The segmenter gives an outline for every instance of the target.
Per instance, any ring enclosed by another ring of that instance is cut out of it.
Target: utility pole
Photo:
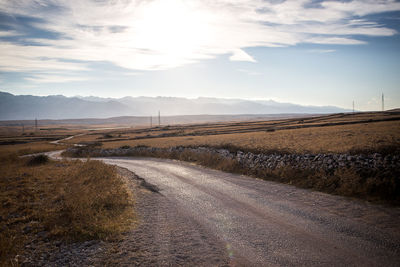
[[[158,121],[159,127],[161,124],[160,115],[160,111],[158,111]]]
[[[152,128],[152,116],[150,116],[150,128]]]
[[[24,135],[24,124],[22,124],[22,135]]]
[[[37,118],[35,118],[35,132],[37,132],[37,127],[38,125]]]
[[[384,95],[382,92],[382,111],[384,111]]]
[[[353,99],[352,105],[353,115],[355,111],[354,106],[354,101]]]

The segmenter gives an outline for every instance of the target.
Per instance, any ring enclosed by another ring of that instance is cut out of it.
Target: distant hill
[[[130,115],[135,112],[134,108],[125,105],[117,101],[97,102],[88,101],[73,97],[71,98],[63,96],[47,96],[43,97],[27,95],[23,95],[17,96],[7,93],[0,92],[0,120],[17,120],[32,119],[36,118],[41,119],[56,119],[79,118],[86,118],[91,117],[96,118],[100,118],[117,116]]]
[[[199,115],[203,114],[212,115],[266,114],[318,114],[331,113],[348,112],[351,111],[332,106],[305,106],[288,103],[281,103],[270,100],[268,101],[256,101],[237,99],[201,98],[192,99],[172,97],[128,97],[120,98],[82,97],[67,97],[60,95],[45,96],[19,95],[13,95],[9,93],[0,92],[0,120],[31,120],[35,118],[42,119],[70,119],[93,118],[106,118],[122,116],[155,116],[160,109],[163,116],[186,115]]]
[[[315,116],[319,116],[315,114],[310,115],[304,114],[261,114],[257,115],[251,114],[243,115],[190,115],[168,116],[161,116],[161,125],[163,126],[181,124],[191,124],[212,123],[229,122],[252,121],[258,121],[273,120]],[[120,116],[122,117],[98,118],[68,119],[41,119],[38,121],[39,125],[91,125],[107,127],[124,126],[128,127],[137,126],[143,126],[148,127],[150,123],[149,116]],[[35,125],[35,119],[31,119],[29,120],[0,120],[0,126],[22,126],[20,125],[30,126]],[[153,126],[158,126],[158,119],[153,116]]]
[[[154,114],[160,109],[164,115],[187,115],[210,114],[230,115],[247,114],[273,114],[296,113],[337,113],[351,111],[336,107],[328,106],[319,107],[315,106],[304,106],[287,103],[281,103],[270,100],[268,101],[254,101],[238,99],[201,98],[192,99],[172,97],[126,97],[116,100],[128,106],[135,107],[140,113],[135,115],[143,115]]]

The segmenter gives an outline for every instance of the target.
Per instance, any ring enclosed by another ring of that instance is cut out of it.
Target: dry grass
[[[384,155],[398,155],[400,151],[400,128],[399,113],[377,112],[376,113],[340,114],[317,117],[291,119],[275,121],[263,121],[193,125],[186,125],[147,129],[128,129],[92,134],[80,137],[80,141],[88,142],[93,141],[102,142],[102,148],[116,148],[126,146],[143,146],[165,148],[180,146],[189,147],[204,146],[229,149],[231,152],[239,150],[269,154],[274,153],[286,154],[291,153],[336,153],[367,154],[380,153]],[[234,160],[221,158],[212,154],[195,154],[188,151],[181,153],[156,152],[152,153],[144,152],[136,153],[130,156],[145,156],[178,159],[192,162],[217,169],[232,172],[236,172],[285,183],[335,194],[351,196],[372,200],[395,202],[399,202],[399,170],[383,170],[369,173],[356,171],[351,169],[341,169],[333,173],[308,170],[299,170],[288,167],[272,170],[252,170],[245,166],[241,166]],[[113,140],[113,138],[102,138],[107,134],[114,136],[122,136],[122,140]],[[80,155],[75,156],[85,157],[93,154],[89,151],[82,150]],[[307,128],[310,124],[318,127]],[[346,123],[341,126],[336,123]]]
[[[17,155],[17,156],[37,153],[50,151],[59,150],[67,148],[67,146],[61,145],[50,144],[49,142],[35,142],[33,143],[22,144],[8,145],[4,145],[0,146],[0,162],[2,159],[6,159],[11,155]]]
[[[28,163],[31,159],[22,159],[14,156],[2,159],[0,173],[0,264],[5,266],[15,264],[15,255],[20,254],[25,244],[39,238],[61,239],[65,242],[92,239],[106,239],[113,238],[132,227],[135,217],[133,210],[133,198],[127,187],[117,173],[115,168],[98,161],[65,161],[61,162],[45,161],[39,161],[33,165]]]
[[[0,125],[0,137],[13,136],[31,136],[29,135],[38,136],[66,135],[75,135],[80,133],[86,131],[98,128],[117,127],[121,125],[99,124],[62,124],[64,123],[56,124],[52,124],[55,122],[48,122],[38,120],[38,129],[35,128],[34,121],[16,121],[7,123],[3,121]],[[22,124],[25,124],[23,129]]]
[[[347,153],[353,151],[373,151],[376,147],[389,146],[400,142],[400,114],[387,112],[371,112],[373,113],[347,114],[337,114],[324,116],[265,121],[250,121],[185,125],[177,125],[148,128],[128,128],[122,129],[89,131],[85,134],[66,141],[66,143],[81,143],[102,142],[104,148],[117,148],[125,145],[134,146],[142,145],[154,147],[193,146],[210,146],[214,147],[233,146],[243,150],[264,151],[289,151],[299,153]],[[56,134],[71,134],[71,130],[62,132],[60,129]],[[13,147],[4,145],[0,147],[6,149]],[[339,123],[344,123],[344,125],[335,125]]]
[[[373,150],[375,146],[390,145],[394,143],[400,143],[400,121],[389,121],[385,122],[380,122],[361,124],[332,126],[313,128],[306,128],[282,130],[271,132],[262,131],[256,132],[228,134],[214,135],[171,137],[143,139],[111,142],[103,142],[103,148],[117,148],[125,145],[134,146],[143,145],[153,147],[194,146],[211,146],[216,147],[232,145],[244,150],[253,150],[264,151],[277,150],[292,151],[298,153],[319,153],[321,152],[346,153],[352,150],[363,149],[369,148]],[[90,140],[87,136],[85,142]]]
[[[352,168],[341,168],[332,173],[327,171],[319,170],[307,170],[288,167],[282,167],[274,170],[259,170],[255,172],[250,170],[248,172],[257,177],[265,179],[289,184],[304,188],[306,188],[328,193],[333,194],[357,198],[380,203],[384,203],[398,206],[400,203],[400,170],[390,169],[383,172],[371,171],[358,171]]]
[[[188,150],[183,150],[182,152],[163,150],[131,150],[126,156],[152,157],[174,159],[184,161],[193,162],[200,165],[223,171],[242,174],[252,176],[263,179],[294,185],[299,187],[311,189],[328,193],[364,199],[370,201],[386,203],[396,205],[400,205],[400,170],[393,167],[388,167],[383,170],[379,170],[368,168],[362,169],[358,169],[347,167],[340,168],[334,171],[319,169],[308,169],[294,168],[289,166],[279,167],[275,169],[253,168],[239,162],[233,158],[227,158],[214,153],[206,152],[199,153]],[[93,147],[83,147],[73,152],[65,153],[65,156],[76,157],[103,156],[100,150]],[[381,152],[387,152],[387,155],[394,155],[399,152],[399,145],[392,147],[376,148]],[[237,151],[237,147],[227,147],[232,151]],[[283,153],[286,151],[277,151]],[[117,154],[113,156],[121,156]]]

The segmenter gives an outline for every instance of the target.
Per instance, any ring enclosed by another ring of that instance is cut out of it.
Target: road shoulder
[[[135,196],[136,202],[136,211],[139,216],[138,225],[130,232],[125,234],[119,242],[114,242],[104,258],[103,263],[110,265],[153,266],[221,266],[228,265],[230,261],[225,245],[195,221],[187,216],[165,197],[152,186],[131,172],[123,168],[118,167],[118,171],[128,183]]]

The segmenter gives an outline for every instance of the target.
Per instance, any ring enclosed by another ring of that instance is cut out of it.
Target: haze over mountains
[[[184,115],[198,115],[202,114],[215,115],[262,114],[272,114],[329,113],[348,112],[348,110],[332,106],[305,106],[288,103],[281,103],[270,100],[244,100],[240,99],[200,98],[192,99],[172,97],[140,97],[104,98],[91,96],[89,97],[66,97],[61,95],[43,96],[21,95],[13,95],[9,93],[0,92],[0,120],[31,120],[35,118],[40,119],[68,119],[91,118],[105,118],[123,116],[156,116],[160,109],[163,116]]]

